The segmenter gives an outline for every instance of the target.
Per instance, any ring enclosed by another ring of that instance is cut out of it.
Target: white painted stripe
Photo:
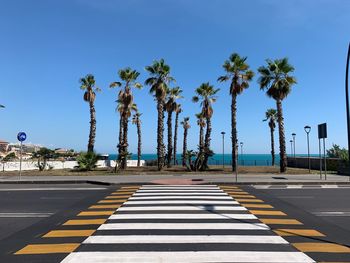
[[[109,217],[109,219],[114,220],[129,219],[257,219],[257,217],[252,214],[215,214],[210,213],[206,214],[114,214]]]
[[[199,193],[203,192],[218,193],[223,193],[223,191],[218,189],[219,190],[214,190],[210,189],[206,190],[188,190],[190,189],[174,190],[159,189],[151,190],[147,189],[145,190],[138,190],[137,193],[147,193],[152,192],[156,193],[161,192],[190,192]]]
[[[287,188],[299,189],[303,187],[302,185],[288,185]]]
[[[118,207],[117,211],[169,211],[219,211],[228,210],[239,211],[243,211],[247,210],[247,208],[240,206],[212,206],[208,207],[202,206],[148,206],[136,207],[128,206]]]
[[[158,196],[167,195],[172,194],[170,195],[188,196],[228,196],[227,194],[223,192],[213,193],[194,193],[184,192],[160,193],[139,193],[137,192],[132,195],[134,196],[152,196],[156,195]]]
[[[97,230],[142,230],[147,229],[147,230],[151,229],[156,230],[220,230],[271,230],[267,225],[260,223],[109,223],[103,224]]]
[[[107,188],[70,188],[66,187],[68,188],[22,188],[24,189],[18,188],[14,188],[0,189],[0,192],[15,191],[80,191],[78,190],[85,191],[100,190],[104,190]]]
[[[329,189],[339,188],[338,185],[321,185],[322,188],[331,188]]]
[[[193,251],[179,252],[175,251],[167,252],[163,251],[159,252],[140,252],[135,251],[131,252],[74,252],[68,255],[61,263],[95,263],[99,262],[108,263],[119,263],[123,262],[144,263],[158,263],[162,262],[173,263],[219,263],[217,262],[226,263],[230,262],[234,263],[238,262],[243,263],[302,263],[313,263],[316,262],[302,252],[276,252],[254,251]]]
[[[334,211],[330,212],[316,212],[312,213],[318,216],[329,216],[327,217],[335,216],[333,217],[341,216],[345,217],[350,216],[350,212],[348,211],[343,212],[341,211]]]
[[[142,185],[142,187],[160,187],[158,188],[167,187],[219,187],[216,185],[212,185],[208,184],[210,185],[198,184],[200,185]]]
[[[227,200],[232,200],[232,197],[228,196],[179,196],[171,195],[168,195],[164,196],[149,196],[143,197],[145,196],[140,197],[136,196],[131,197],[127,200],[151,200],[168,199],[188,199],[192,200],[197,199],[208,199]]]
[[[272,185],[253,185],[254,188],[259,189],[267,189]]]
[[[196,204],[202,204],[206,205],[217,204],[227,204],[225,205],[234,204],[238,204],[238,202],[237,201],[229,200],[225,201],[217,200],[219,201],[212,200],[214,201],[208,200],[209,201],[196,200],[190,201],[192,200],[163,200],[159,201],[128,201],[125,203],[123,204],[130,205],[138,204],[136,205],[145,204],[189,204],[187,205]]]
[[[220,188],[216,187],[164,187],[160,188],[154,187],[143,187],[138,190],[220,190]]]
[[[39,218],[48,217],[54,214],[52,213],[0,213],[0,218]]]
[[[183,243],[241,243],[248,244],[246,243],[255,244],[289,244],[286,240],[279,236],[246,235],[105,235],[101,236],[90,236],[82,243],[87,244],[128,244],[126,243],[135,244],[144,244],[151,243],[155,244],[172,243],[176,244]]]

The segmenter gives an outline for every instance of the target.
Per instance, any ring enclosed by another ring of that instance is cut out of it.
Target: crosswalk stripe
[[[122,205],[118,204],[113,204],[109,205],[93,205],[88,208],[91,209],[101,209],[112,208],[116,209],[120,207]]]
[[[316,237],[320,237],[325,236],[325,235],[316,230],[310,229],[277,229],[273,231],[280,236],[303,236]]]
[[[125,202],[126,201],[128,200],[124,199],[119,199],[121,200],[117,199],[119,200],[109,199],[111,200],[104,200],[98,201],[98,203],[103,204],[108,203],[112,203],[116,204],[118,203],[120,204]]]
[[[140,244],[151,243],[159,244],[166,243],[231,243],[241,243],[245,244],[250,243],[283,244],[287,244],[288,242],[280,236],[244,235],[130,235],[126,236],[116,235],[111,236],[109,235],[105,235],[101,236],[90,236],[82,243],[87,244],[113,244],[142,243]]]
[[[49,232],[42,237],[46,238],[63,237],[87,237],[92,235],[96,230],[92,229],[87,229],[89,230],[54,230]]]
[[[317,242],[313,242],[311,243],[293,243],[291,244],[299,250],[299,251],[306,252],[318,252],[337,253],[350,253],[350,248],[346,246],[330,243]]]
[[[109,196],[106,196],[105,199],[123,199],[128,198],[132,195],[113,195]]]
[[[247,208],[274,208],[273,206],[266,204],[251,204],[241,203],[241,205]]]
[[[159,204],[189,204],[187,205],[196,204],[203,204],[207,205],[216,204],[232,204],[230,205],[236,204],[237,206],[238,202],[236,201],[231,200],[223,201],[219,200],[217,201],[209,200],[211,201],[195,200],[159,200],[161,201],[156,200],[154,201],[129,201],[124,204],[130,205],[133,204],[143,205],[141,204],[154,204],[152,205]],[[110,200],[104,200],[107,201],[112,201]],[[105,202],[99,201],[102,203],[104,203]]]
[[[32,254],[42,254],[63,253],[69,253],[74,251],[81,244],[79,243],[64,243],[62,244],[42,244],[28,245],[22,249],[16,252],[15,255]]]
[[[297,220],[293,219],[274,219],[260,218],[259,220],[264,223],[267,224],[272,224],[295,225],[302,225],[302,223]]]
[[[62,225],[66,225],[64,226],[68,225],[100,225],[104,223],[105,223],[106,219],[86,219],[82,220],[69,220]]]
[[[161,192],[188,192],[199,193],[203,192],[214,193],[222,193],[222,190],[218,189],[206,189],[202,190],[188,189],[178,189],[174,190],[168,189],[169,190],[165,189],[146,189],[144,190],[139,190],[136,192],[141,193],[147,193],[152,192],[156,193]]]
[[[111,215],[116,211],[112,210],[109,210],[111,211],[85,211],[81,212],[76,216],[98,216],[107,215]]]
[[[248,209],[247,208],[240,206],[223,206],[216,205],[211,207],[203,206],[148,206],[135,207],[131,206],[124,206],[119,208],[118,211],[227,211],[231,210],[238,211],[245,211]]]
[[[171,194],[171,195],[186,196],[227,196],[227,194],[223,192],[213,193],[193,193],[183,192],[179,192],[177,193],[171,193]],[[158,196],[169,195],[170,193],[142,193],[137,192],[131,196]]]
[[[289,263],[307,263],[316,262],[301,252],[277,252],[255,251],[185,251],[187,252],[180,251],[162,252],[164,251],[156,252],[138,252],[136,251],[131,253],[129,252],[76,252],[72,253],[65,258],[61,263],[93,263],[97,262],[112,263],[124,262],[143,263],[163,262],[172,263],[182,263],[186,262],[197,263],[212,263],[225,262],[238,263],[236,262],[245,263],[282,263],[280,262]]]
[[[193,200],[198,199],[208,199],[227,200],[232,200],[232,197],[228,196],[179,196],[167,195],[165,196],[156,196],[158,197],[153,196],[149,197],[150,196],[144,196],[138,197],[140,196],[130,197],[129,200],[151,200],[172,199],[189,199]]]
[[[262,203],[265,202],[259,199],[251,199],[239,198],[235,198],[236,201],[241,202],[247,202],[258,203]]]
[[[108,218],[112,220],[125,219],[257,219],[257,217],[251,214],[115,214]]]
[[[263,210],[249,210],[252,214],[257,215],[271,215],[282,216],[286,216],[286,214],[281,211],[264,210]]]
[[[231,196],[235,198],[256,198],[256,197],[252,195],[248,195],[234,194],[228,194]]]

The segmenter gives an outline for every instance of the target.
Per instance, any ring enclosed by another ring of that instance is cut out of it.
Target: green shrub
[[[98,155],[92,152],[81,152],[76,159],[78,163],[78,168],[83,171],[90,171],[97,166],[96,165],[96,164],[98,160]]]

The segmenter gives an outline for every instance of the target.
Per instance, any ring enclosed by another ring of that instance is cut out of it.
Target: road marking
[[[151,192],[155,193],[162,192],[167,192],[171,193],[176,192],[186,192],[199,193],[203,192],[218,193],[222,193],[222,190],[219,189],[215,190],[207,189],[209,190],[191,190],[187,189],[179,190],[169,190],[161,189],[158,189],[154,190],[139,190],[136,192],[141,193],[147,193]]]
[[[68,253],[72,252],[81,245],[79,244],[81,243],[64,243],[62,244],[44,244],[28,245],[15,253],[15,255],[30,254],[43,254],[62,253]]]
[[[293,243],[291,244],[299,250],[299,251],[306,252],[318,252],[337,253],[350,253],[350,248],[345,246],[340,245],[331,243],[325,243],[316,242],[312,243]]]
[[[279,224],[283,225],[281,224],[290,225],[302,225],[302,223],[297,220],[293,219],[273,219],[259,218],[260,221],[266,224]]]
[[[289,244],[286,240],[279,236],[245,235],[118,235],[105,235],[101,236],[90,236],[82,243],[87,244],[143,244],[152,243],[156,244],[171,243],[177,244],[184,243],[235,243],[252,244],[256,243],[271,244]]]
[[[186,192],[182,193],[171,193],[171,194],[171,195],[188,196],[227,196],[227,194],[223,192],[213,193],[191,193]],[[142,193],[136,192],[137,193],[133,194],[133,197],[140,196],[158,196],[169,195],[170,193]]]
[[[109,205],[93,205],[88,208],[91,209],[101,209],[112,208],[116,209],[120,207],[121,205],[116,204],[113,204]]]
[[[54,230],[49,232],[42,237],[46,238],[65,237],[87,237],[92,235],[96,230],[92,229],[88,230]]]
[[[135,193],[135,191],[130,192],[118,191],[116,192],[110,193],[113,195],[131,195]]]
[[[116,211],[223,211],[227,210],[227,211],[231,210],[238,211],[244,211],[248,210],[244,207],[240,206],[208,206],[202,205],[204,206],[149,206],[151,207],[145,206],[139,207],[125,206],[121,207]]]
[[[0,189],[1,192],[16,191],[90,191],[101,190],[105,190],[108,188],[22,188],[24,189],[16,188],[8,188],[6,189]]]
[[[330,217],[328,216],[333,216],[338,217],[336,216],[341,216],[345,217],[350,216],[350,212],[346,211],[347,212],[334,211],[332,212],[313,212],[314,215],[318,216],[322,216],[326,217],[324,216]]]
[[[181,223],[110,223],[106,224],[102,224],[97,230],[131,230],[131,229],[138,230],[162,230],[166,229],[177,230],[237,230],[271,230],[266,224],[258,223],[185,223],[187,224]]]
[[[312,199],[316,197],[312,196],[277,196],[278,198],[291,199]]]
[[[265,210],[249,210],[252,214],[257,215],[271,215],[282,216],[286,216],[286,214],[281,211],[277,211]]]
[[[149,197],[151,196],[147,196],[137,197],[139,196],[134,197],[130,197],[129,200],[154,200],[171,199],[189,199],[193,200],[198,199],[206,199],[225,200],[232,200],[232,197],[228,196],[179,196],[167,195],[165,196],[155,196]]]
[[[103,204],[108,203],[110,203],[119,204],[117,203],[121,204],[125,202],[126,200],[127,202],[127,199],[115,200],[111,199],[113,200],[102,200],[97,203],[99,203]]]
[[[175,251],[167,252],[163,251],[155,252],[140,252],[135,251],[131,252],[76,252],[72,253],[65,258],[61,263],[94,263],[98,262],[111,263],[124,262],[143,263],[156,262],[179,263],[189,262],[194,263],[205,263],[226,262],[255,263],[253,262],[268,263],[284,262],[297,263],[310,263],[314,261],[302,252],[282,252],[248,251],[185,251],[187,252],[179,251]]]
[[[106,222],[106,219],[86,219],[84,220],[69,220],[62,225],[100,225]]]
[[[266,204],[251,204],[241,203],[241,205],[247,208],[274,208],[273,206]]]
[[[249,195],[249,193],[248,192],[238,191],[227,191],[224,193],[230,194],[234,194],[245,195]]]
[[[0,213],[0,218],[42,218],[49,217],[55,213],[34,213],[32,212],[28,213],[24,212],[22,213]]]
[[[115,219],[113,220],[124,219],[257,219],[257,217],[251,214],[113,214],[115,215],[111,215],[109,219]]]
[[[231,196],[235,198],[255,198],[257,197],[252,195],[248,195],[234,194],[228,194]]]
[[[114,195],[110,196],[106,196],[105,199],[123,199],[128,198],[132,195]]]
[[[247,199],[235,198],[236,201],[241,202],[246,202],[259,203],[263,203],[265,202],[259,199]]]
[[[232,204],[230,205],[236,204],[237,206],[238,202],[237,201],[229,200],[225,201],[217,200],[219,201],[213,200],[214,201],[206,200],[208,201],[196,200],[163,200],[159,201],[128,201],[124,204],[129,205],[136,204],[140,205],[145,204],[189,204],[187,205],[196,204],[203,204],[207,205],[212,204]],[[101,201],[100,201],[99,203],[105,203]],[[108,201],[110,200],[105,200]]]
[[[277,229],[273,231],[280,236],[304,236],[315,237],[319,237],[326,236],[324,235],[318,231],[311,229]]]
[[[107,211],[85,211],[81,212],[76,216],[95,216],[108,215],[112,215],[115,211],[116,210],[111,211],[111,210]]]

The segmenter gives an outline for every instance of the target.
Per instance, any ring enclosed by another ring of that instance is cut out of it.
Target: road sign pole
[[[22,147],[23,143],[21,140],[20,145],[20,167],[19,178],[21,181],[22,169]]]
[[[324,153],[324,164],[325,168],[324,166],[325,174],[325,180],[327,180],[327,167],[326,160],[327,162],[326,155],[326,151],[325,142],[325,138],[323,138]]]
[[[320,172],[320,180],[322,180],[322,162],[321,147],[321,139],[319,139],[319,153],[320,167],[319,166]]]

